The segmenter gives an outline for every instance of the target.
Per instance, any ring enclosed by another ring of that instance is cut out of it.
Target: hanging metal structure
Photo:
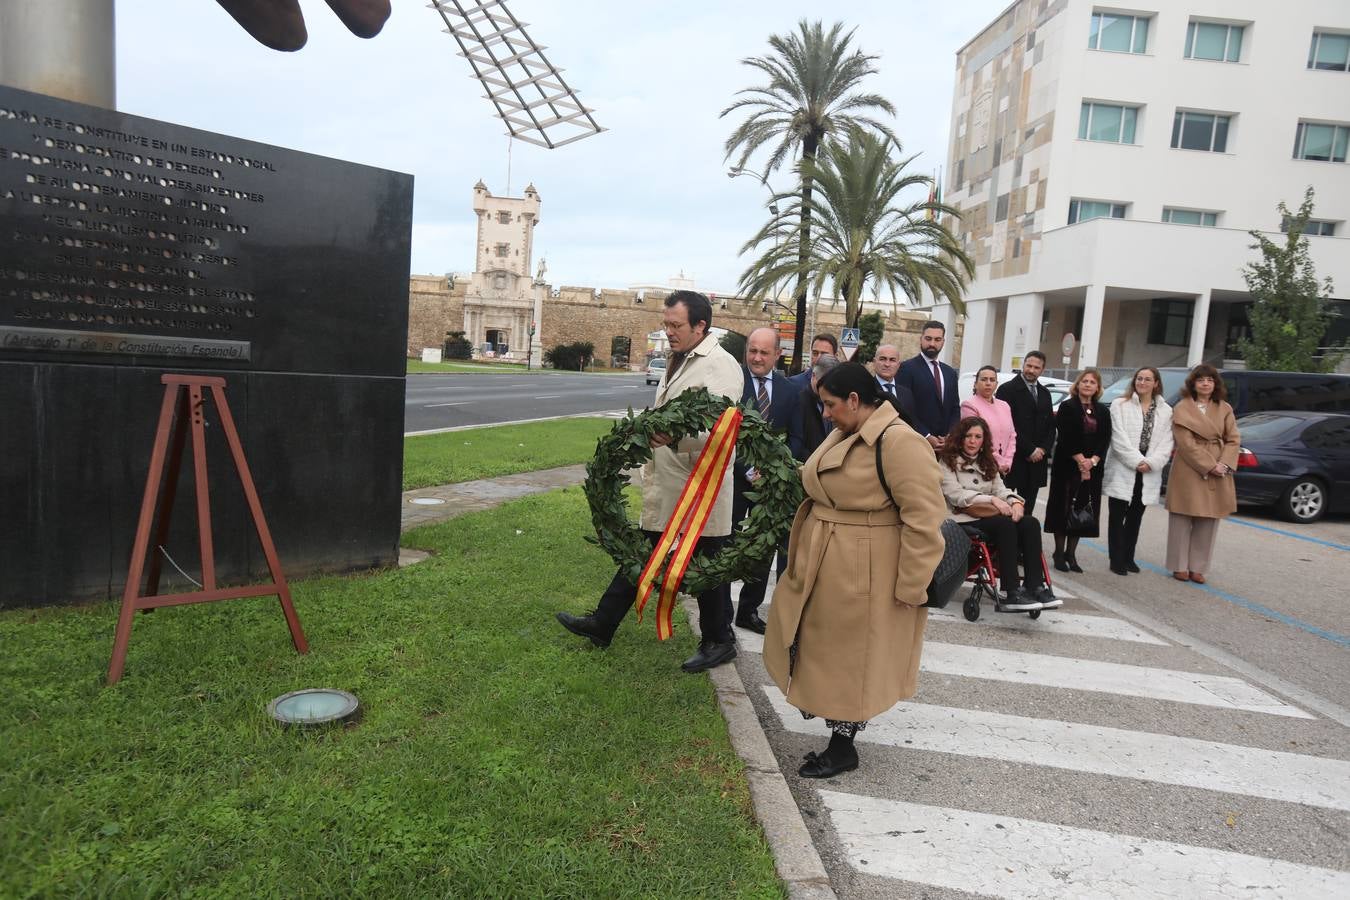
[[[438,11],[460,48],[459,55],[467,59],[511,136],[551,150],[604,131],[573,91],[537,45],[506,6],[505,0],[431,0],[429,7]]]

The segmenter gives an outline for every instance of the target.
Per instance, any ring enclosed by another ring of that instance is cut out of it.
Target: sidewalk
[[[735,665],[723,665],[709,672],[727,726],[731,742],[744,764],[756,818],[763,830],[774,857],[776,869],[793,900],[832,900],[836,897],[823,864],[737,670]],[[584,463],[557,468],[407,491],[402,497],[402,531],[490,508],[521,497],[581,484],[585,478]],[[403,549],[399,566],[412,565],[427,557],[423,552]],[[686,598],[685,607],[693,627],[697,628],[697,606]]]

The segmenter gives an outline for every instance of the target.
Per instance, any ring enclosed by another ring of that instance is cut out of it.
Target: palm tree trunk
[[[809,173],[809,166],[803,166],[801,185],[801,214],[798,255],[799,266],[795,296],[796,318],[794,336],[794,349],[789,368],[790,375],[802,372],[805,338],[805,326],[807,314],[808,277],[807,264],[810,254],[810,207],[812,191],[812,179]],[[804,162],[814,163],[819,141],[812,135],[808,135],[803,139],[802,154]]]

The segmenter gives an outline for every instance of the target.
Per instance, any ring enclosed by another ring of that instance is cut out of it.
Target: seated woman
[[[988,438],[989,428],[982,418],[972,416],[961,419],[948,437],[939,454],[943,490],[952,519],[974,526],[993,547],[999,559],[1000,579],[1007,598],[998,604],[998,610],[1014,612],[1058,608],[1063,602],[1055,597],[1044,577],[1039,523],[1033,516],[1025,515],[1023,499],[1005,486],[999,474]],[[1018,563],[1024,573],[1019,585]]]

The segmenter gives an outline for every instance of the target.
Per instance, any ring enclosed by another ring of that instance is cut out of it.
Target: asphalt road
[[[645,384],[645,374],[572,374],[547,371],[531,374],[421,374],[408,376],[405,397],[405,434],[461,426],[517,421],[646,407],[654,398],[656,387]]]

